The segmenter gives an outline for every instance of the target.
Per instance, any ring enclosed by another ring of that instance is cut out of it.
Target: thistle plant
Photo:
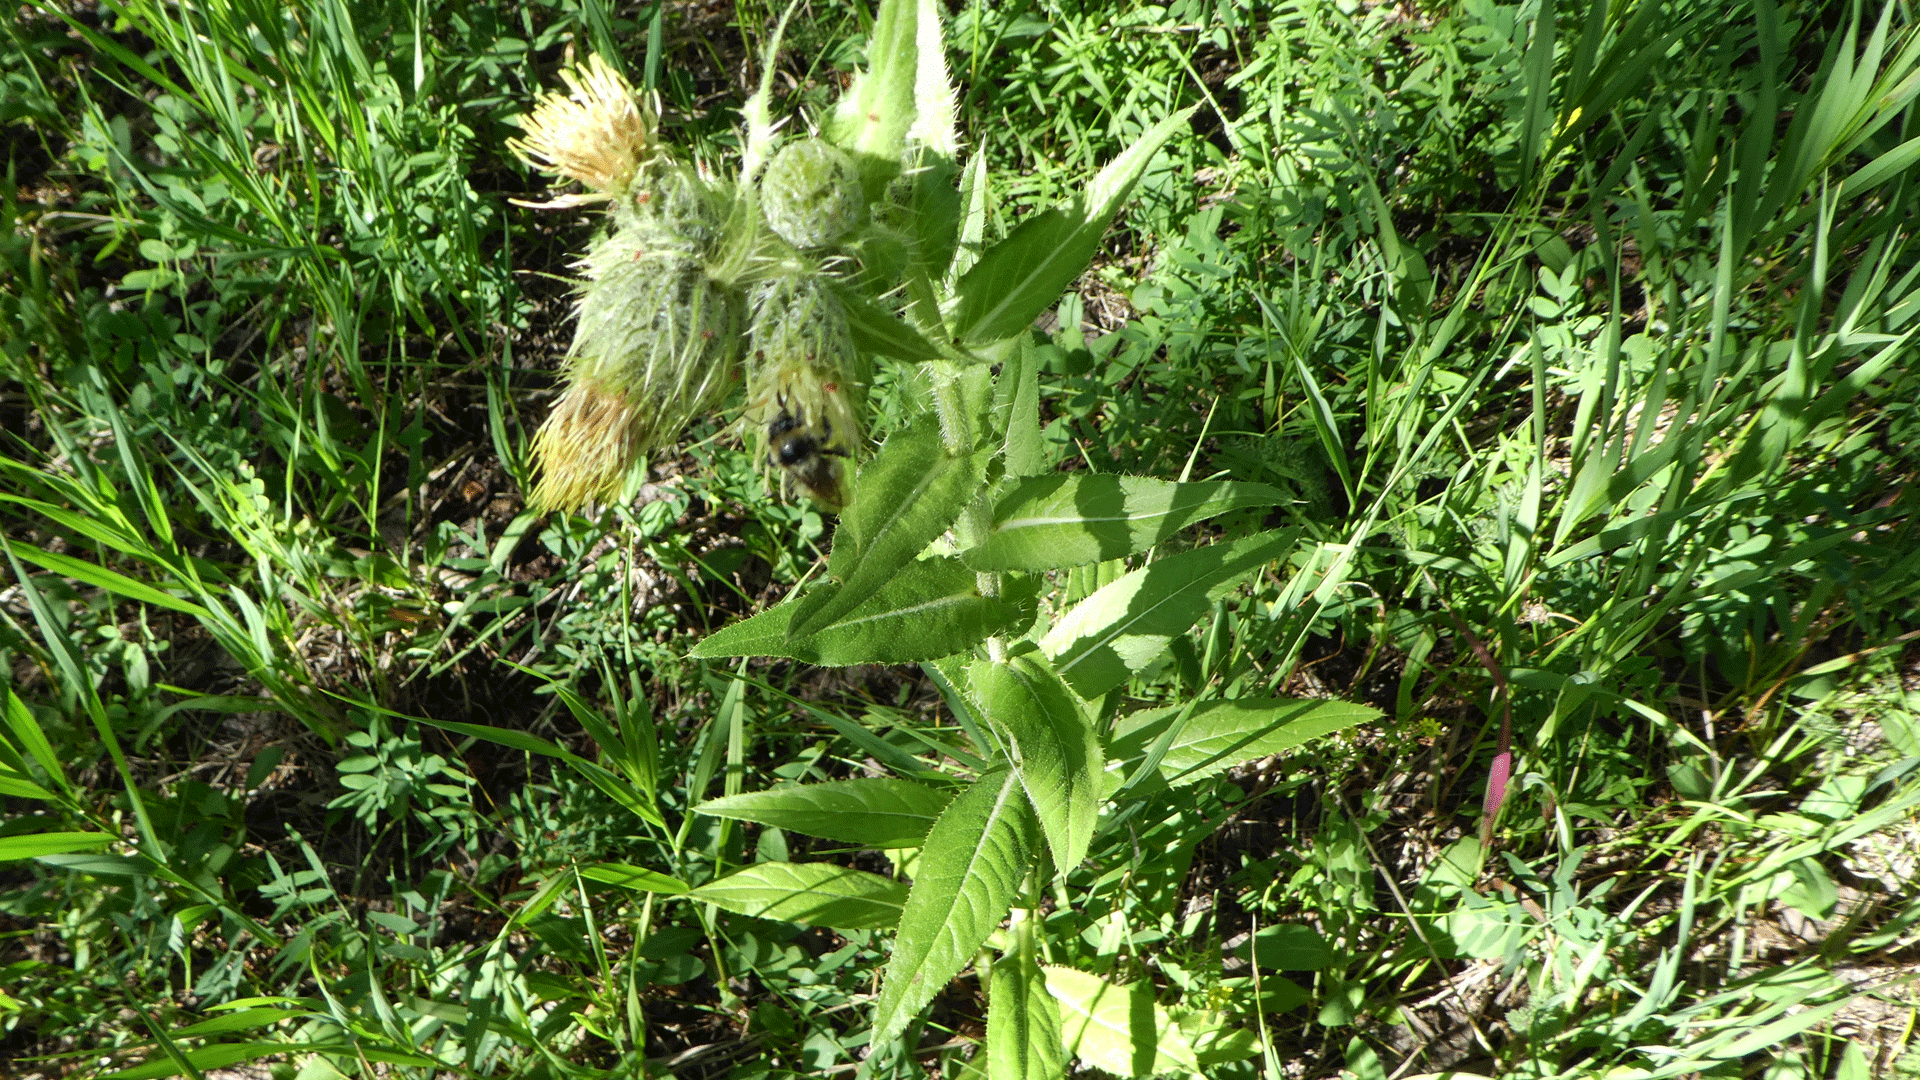
[[[1103,1068],[1148,1044],[1174,1067],[1247,1056],[1252,1041],[1217,1017],[1162,1024],[1127,1052],[1098,1047],[1099,1033],[1062,1018],[1113,1011],[1162,1017],[1160,1007],[1091,973],[1037,966],[1038,915],[1082,862],[1120,841],[1119,816],[1101,813],[1144,792],[1187,783],[1377,716],[1365,706],[1271,698],[1251,688],[1175,710],[1101,707],[1223,597],[1295,548],[1300,529],[1265,530],[1120,569],[1101,589],[1056,601],[1052,627],[1036,621],[1054,572],[1143,556],[1201,519],[1286,501],[1272,487],[1053,472],[1041,440],[1033,322],[1088,265],[1114,215],[1185,111],[1162,119],[1070,199],[989,244],[984,225],[993,195],[983,166],[962,167],[933,0],[882,0],[864,72],[814,134],[777,144],[765,85],[746,103],[743,154],[730,184],[686,167],[649,131],[636,167],[599,170],[635,178],[612,196],[610,231],[588,255],[567,393],[535,444],[546,473],[536,499],[553,507],[609,496],[627,470],[744,380],[739,420],[758,458],[800,492],[841,513],[824,578],[775,607],[706,637],[694,657],[782,656],[825,665],[923,662],[938,674],[969,743],[949,758],[967,763],[938,781],[927,771],[730,796],[695,809],[856,844],[922,849],[911,887],[831,864],[761,862],[696,888],[660,877],[658,887],[744,914],[838,927],[897,928],[891,959],[880,986],[870,1044],[884,1054],[945,983],[978,958],[990,992],[989,1054],[1024,1075],[1061,1076],[1067,1050]],[[922,403],[868,455],[866,403],[874,363],[899,363]],[[621,128],[611,121],[573,124],[592,133]]]
[[[843,467],[862,453],[867,369],[853,343],[845,309],[826,283],[846,261],[833,247],[867,216],[860,175],[848,153],[816,138],[788,142],[758,177],[745,165],[737,181],[721,181],[687,161],[661,139],[653,108],[600,56],[564,71],[565,90],[545,96],[521,122],[528,134],[509,146],[528,165],[589,189],[538,204],[550,208],[605,207],[607,226],[580,261],[574,337],[566,361],[567,388],[534,439],[533,451],[542,473],[532,501],[546,509],[570,509],[616,496],[637,468],[699,418],[720,411],[744,375],[748,382],[742,421],[763,462],[784,471],[791,484],[831,509],[841,506]],[[761,159],[770,133],[757,129],[747,163]]]

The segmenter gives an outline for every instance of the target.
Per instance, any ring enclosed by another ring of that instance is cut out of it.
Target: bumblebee
[[[782,396],[778,402],[778,411],[767,427],[768,458],[770,463],[781,468],[789,481],[827,508],[836,510],[844,505],[843,471],[840,461],[851,457],[847,450],[832,444],[834,434],[831,421],[822,416],[817,430],[808,424],[804,409],[799,409]]]

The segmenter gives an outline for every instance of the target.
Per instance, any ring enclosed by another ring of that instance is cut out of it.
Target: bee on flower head
[[[786,488],[797,488],[827,508],[837,510],[847,503],[847,467],[863,447],[864,431],[861,422],[868,376],[864,361],[853,345],[844,310],[828,288],[814,277],[796,274],[768,281],[755,290],[749,331],[747,420],[760,444],[759,459],[783,473]]]
[[[768,463],[782,469],[788,482],[804,491],[808,496],[830,509],[839,509],[846,501],[842,463],[851,457],[850,451],[836,442],[830,421],[821,416],[816,424],[811,424],[805,410],[795,403],[776,401],[777,412],[767,426]]]

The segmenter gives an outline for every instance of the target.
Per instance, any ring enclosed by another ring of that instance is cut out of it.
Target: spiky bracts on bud
[[[535,438],[533,450],[543,474],[532,498],[545,509],[569,509],[617,494],[630,471],[700,416],[718,407],[738,376],[745,317],[740,295],[713,283],[689,252],[660,244],[655,227],[629,219],[593,246],[583,263],[588,279],[581,289],[574,342],[568,362],[569,387]]]
[[[754,429],[760,460],[782,470],[788,481],[831,510],[844,505],[846,469],[864,448],[863,412],[870,374],[864,357],[854,348],[844,308],[823,281],[812,275],[793,274],[765,282],[754,291],[752,319],[748,337],[748,408],[745,419]]]
[[[646,104],[620,74],[599,55],[561,71],[568,90],[543,95],[529,114],[516,119],[527,135],[508,142],[508,149],[531,167],[550,174],[580,182],[597,194],[565,197],[546,205],[576,205],[623,196],[639,172],[652,144],[653,124]]]
[[[853,160],[842,150],[820,139],[806,138],[785,145],[772,158],[761,181],[762,209],[768,228],[798,249],[814,249],[835,243],[863,220],[865,209],[860,178]]]

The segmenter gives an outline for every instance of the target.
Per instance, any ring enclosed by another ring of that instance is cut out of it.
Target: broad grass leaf
[[[950,526],[973,497],[980,483],[981,459],[977,453],[953,458],[946,453],[936,422],[932,417],[889,438],[874,459],[862,468],[835,535],[827,574],[841,586],[836,590],[816,590],[803,598],[788,627],[789,635],[797,638],[821,629],[865,603]]]
[[[952,800],[952,792],[897,778],[877,777],[788,786],[708,800],[694,808],[698,813],[773,826],[808,835],[878,849],[918,847],[937,818]]]
[[[204,606],[178,598],[149,584],[72,556],[45,551],[30,544],[15,540],[10,543],[12,550],[23,558],[59,575],[72,578],[134,601],[179,612],[203,619],[211,619],[211,614]]]
[[[1064,1076],[1067,1064],[1059,1005],[1048,992],[1045,975],[1026,950],[1003,955],[994,962],[990,981],[986,1041],[989,1080],[1057,1080]]]
[[[408,717],[416,722],[496,743],[510,748],[564,760],[608,796],[640,817],[663,827],[664,822],[653,802],[653,792],[640,793],[630,781],[599,764],[580,757],[549,741],[523,731],[423,717]]]
[[[1175,554],[1129,573],[1099,589],[1068,611],[1041,641],[1041,649],[1053,659],[1055,669],[1082,697],[1092,698],[1124,683],[1130,676],[1157,661],[1174,637],[1185,633],[1237,580],[1284,556],[1294,545],[1300,530],[1289,528]]]
[[[126,1069],[107,1074],[99,1080],[151,1080],[188,1074],[187,1066],[202,1072],[220,1070],[263,1058],[283,1055],[351,1051],[350,1046],[343,1042],[296,1043],[273,1041],[268,1042],[219,1043],[181,1052],[181,1059],[165,1055]],[[408,1055],[406,1064],[432,1068],[440,1064],[428,1058]]]
[[[59,831],[0,837],[0,862],[36,858],[47,856],[92,851],[110,844],[118,838],[105,833],[82,831]]]
[[[1090,720],[1069,690],[1039,656],[1030,653],[1001,662],[979,660],[968,668],[968,681],[982,712],[1008,739],[1015,771],[1037,814],[1059,873],[1070,871],[1084,859],[1097,822],[1104,757]]]
[[[968,650],[991,635],[1032,621],[1037,589],[1030,587],[1008,587],[999,598],[980,595],[977,576],[956,559],[948,557],[908,562],[861,604],[821,623],[816,631],[801,635],[791,633],[791,625],[805,600],[791,600],[712,634],[689,653],[698,659],[737,656],[783,656],[828,667],[873,663],[907,663],[936,659]],[[843,589],[829,584],[824,591]]]
[[[1052,474],[1024,479],[998,501],[986,540],[960,556],[970,566],[980,571],[1019,570],[1036,572],[1106,561],[1147,550],[1193,524],[1236,508],[1281,506],[1289,500],[1282,492],[1266,485],[1236,482],[1175,482],[1114,474]]]
[[[64,790],[71,791],[72,785],[59,758],[42,728],[23,699],[16,695],[11,687],[0,687],[0,694],[4,695],[4,721],[12,736],[32,757]],[[11,762],[24,774],[25,760]]]
[[[175,1030],[172,1035],[194,1037],[223,1034],[265,1027],[290,1020],[310,1018],[312,1013],[271,1006],[257,1006],[226,1013]]]
[[[616,732],[592,705],[566,685],[554,682],[553,689],[575,719],[600,748],[603,760],[610,760],[630,782],[636,801],[630,805],[646,807],[643,817],[664,829],[666,825],[658,810],[658,753],[653,730],[653,720],[642,697],[636,714],[623,715],[622,732]]]
[[[648,869],[621,863],[601,863],[578,868],[579,876],[588,880],[634,890],[672,895],[683,895],[689,891],[689,886],[679,879]]]
[[[896,925],[908,893],[905,884],[859,870],[822,863],[769,862],[753,865],[693,889],[688,898],[711,903],[732,912],[760,918],[843,929],[880,929]]]
[[[957,796],[928,834],[902,916],[891,959],[885,971],[876,1009],[872,1045],[888,1043],[972,958],[975,951],[1007,913],[1040,841],[1038,824],[1018,780],[1011,770],[990,771]]]
[[[55,853],[32,856],[34,860],[51,866],[82,873],[104,876],[144,877],[153,875],[158,868],[152,860],[139,856],[73,853]]]
[[[0,772],[0,796],[52,801],[55,797],[53,793],[28,780],[23,773],[10,769]]]
[[[1370,706],[1336,700],[1256,697],[1218,701],[1198,706],[1174,735],[1159,763],[1159,770],[1169,784],[1176,786],[1193,783],[1245,762],[1293,750],[1314,739],[1379,718],[1382,712]],[[1140,710],[1122,719],[1111,740],[1110,756],[1128,762],[1140,760],[1179,716],[1181,706]]]
[[[1158,149],[1192,115],[1191,107],[1164,118],[1104,168],[1080,195],[1061,208],[1048,210],[1020,224],[1003,240],[986,251],[957,284],[950,322],[954,335],[969,345],[996,341],[1024,331],[1088,266],[1115,214],[1123,204]]]
[[[1060,1003],[1063,1040],[1068,1050],[1086,1064],[1123,1077],[1145,1077],[1173,1071],[1198,1074],[1201,1066],[1183,1031],[1174,1023],[1166,1010],[1155,1004],[1150,988],[1142,984],[1117,986],[1095,975],[1068,968],[1045,968],[1047,990]]]

